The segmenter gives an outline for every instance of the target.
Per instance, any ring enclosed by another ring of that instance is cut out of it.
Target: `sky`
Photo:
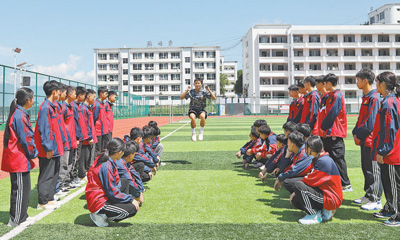
[[[163,46],[168,46],[168,41],[172,40],[172,46],[220,46],[226,60],[239,61],[238,69],[242,68],[242,56],[240,40],[254,24],[329,25],[358,25],[367,21],[371,6],[374,9],[386,4],[395,2],[380,0],[278,0],[232,0],[226,1],[218,0],[184,1],[180,0],[124,1],[112,0],[106,1],[100,0],[38,1],[21,1],[0,0],[0,64],[14,66],[13,49],[17,47],[23,50],[17,56],[17,64],[24,62],[33,65],[30,70],[74,80],[93,83],[94,73],[94,48],[146,47],[148,40],[156,47],[159,41],[163,41]]]

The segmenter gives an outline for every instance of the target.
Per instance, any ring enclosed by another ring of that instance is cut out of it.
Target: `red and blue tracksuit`
[[[80,123],[82,116],[82,111],[80,105],[83,103],[79,103],[75,101],[71,102],[71,104],[73,110],[74,117],[75,123],[75,128],[76,136],[77,140],[82,141],[83,141],[83,136],[81,128],[81,123]]]
[[[78,148],[77,140],[78,140],[77,134],[76,131],[76,125],[74,112],[74,108],[73,106],[74,102],[71,102],[71,104],[69,104],[65,102],[63,102],[63,113],[64,121],[68,135],[70,136],[70,147],[71,149],[75,149]],[[80,125],[79,128],[80,130]]]
[[[151,157],[154,163],[158,163],[159,161],[157,157],[159,156],[159,154],[155,153],[153,148],[151,146],[151,142],[147,143],[144,143],[145,151],[148,155],[149,156]]]
[[[93,105],[93,118],[95,126],[95,130],[96,136],[101,136],[105,135],[109,133],[109,127],[107,123],[106,111],[105,108],[104,103],[99,100],[101,99],[96,99],[95,103]]]
[[[65,137],[64,147],[64,151],[69,151],[71,148],[71,138],[68,132],[67,132],[64,120],[62,105],[62,103],[57,102],[59,101],[54,101],[54,105],[56,106],[56,110],[59,122],[60,122],[60,126],[62,130],[62,132]]]
[[[151,160],[149,155],[146,153],[145,146],[144,142],[142,141],[139,145],[139,149],[137,153],[136,153],[132,162],[131,162],[132,164],[136,162],[143,162],[146,166],[150,168],[154,168],[155,167],[155,163]]]
[[[12,173],[21,172],[29,172],[35,166],[32,160],[37,157],[38,153],[35,143],[34,137],[34,133],[32,127],[30,123],[30,117],[26,111],[22,106],[17,105],[17,107],[12,115],[10,119],[9,125],[10,135],[7,145],[3,150],[1,169],[3,171]]]
[[[255,155],[247,155],[247,153],[246,153],[248,149],[250,149],[256,144],[257,140],[257,139],[255,140],[251,140],[245,144],[241,149],[240,147],[240,151],[243,156],[243,159],[246,160],[247,163],[250,163],[252,160],[254,156]]]
[[[139,186],[136,182],[135,178],[132,174],[131,171],[133,171],[137,173],[133,166],[129,164],[129,168],[127,165],[126,161],[122,158],[118,160],[114,160],[115,163],[118,169],[118,173],[120,177],[128,180],[130,188],[130,192],[133,196],[134,198],[138,198],[140,197],[140,193],[143,192]]]
[[[317,121],[317,117],[319,110],[320,98],[317,90],[313,90],[305,96],[304,97],[304,104],[303,104],[301,116],[300,123],[305,123],[309,125],[311,129],[313,135],[318,135],[318,131],[317,126],[318,128]]]
[[[105,111],[107,124],[108,128],[108,132],[112,133],[113,132],[114,122],[113,112],[112,108],[114,104],[108,101],[106,101],[105,106]]]
[[[298,150],[299,151],[291,156],[292,160],[292,164],[289,167],[285,172],[279,174],[278,177],[279,181],[283,182],[285,179],[290,178],[299,177],[307,175],[311,170],[313,166],[312,165],[312,157],[308,156],[305,151],[305,145],[304,145]]]
[[[96,133],[94,127],[92,112],[88,105],[87,105],[84,103],[82,103],[81,106],[82,117],[82,121],[80,120],[81,125],[81,129],[83,138],[83,145],[89,145],[89,141],[93,139],[94,142],[97,142]]]
[[[285,157],[286,151],[286,145],[284,145],[284,146],[276,151],[268,160],[265,164],[265,166],[267,170],[268,173],[272,173],[277,167],[278,169],[278,163],[281,159]]]
[[[121,185],[120,181],[120,177],[118,173],[118,168],[115,162],[110,158],[107,161],[97,166],[93,165],[89,170],[87,176],[88,182],[85,191],[86,198],[89,211],[93,213],[97,212],[105,206],[105,204],[130,203],[133,201],[133,196],[129,194],[126,194],[120,191]],[[97,162],[97,159],[94,161]]]
[[[289,117],[288,115],[287,121],[290,121],[295,123],[299,123],[301,119],[302,114],[302,110],[304,102],[304,99],[302,95],[300,95],[299,99],[294,98],[291,103],[289,109]]]
[[[312,171],[301,180],[306,184],[311,187],[318,188],[323,192],[323,208],[327,210],[334,210],[338,208],[342,204],[343,200],[343,196],[341,180],[340,175],[338,169],[335,164],[331,157],[329,157],[328,153],[323,153],[319,157],[312,159],[313,167]]]
[[[347,134],[347,121],[346,108],[343,96],[339,89],[329,92],[329,96],[326,102],[326,117],[322,120],[321,125],[321,129],[323,137],[337,137],[346,138]]]
[[[160,143],[160,139],[159,136],[155,136],[151,141],[151,147],[154,151]]]
[[[317,123],[318,135],[321,137],[323,137],[321,133],[322,132],[318,130],[321,129],[321,125],[323,120],[326,116],[326,102],[329,96],[329,92],[328,91],[324,93],[320,99],[319,111],[318,114],[317,119]]]

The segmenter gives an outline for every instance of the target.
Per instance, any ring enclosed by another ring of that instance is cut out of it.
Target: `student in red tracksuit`
[[[347,165],[345,159],[345,150],[344,139],[347,135],[347,121],[346,108],[343,95],[337,87],[338,81],[338,77],[333,74],[327,74],[324,78],[325,87],[328,92],[329,90],[329,96],[326,102],[326,116],[321,123],[320,133],[323,137],[324,147],[325,151],[329,153],[330,157],[334,160],[340,173],[342,181],[343,192],[348,192],[353,191],[347,172]]]
[[[384,98],[377,115],[373,132],[373,143],[371,155],[380,165],[381,173],[381,178],[386,199],[386,203],[382,211],[373,214],[376,217],[381,218],[390,217],[388,221],[383,222],[384,225],[397,227],[400,226],[400,130],[400,87],[396,80],[396,75],[391,72],[383,72],[376,77],[376,84],[377,90]]]
[[[36,158],[38,154],[34,139],[34,133],[30,121],[30,117],[26,110],[32,107],[34,100],[34,93],[31,89],[23,87],[16,92],[16,97],[11,103],[9,113],[5,127],[3,146],[3,150],[1,170],[10,173],[11,186],[10,203],[10,216],[8,226],[15,227],[26,220],[28,216],[27,211],[30,195],[31,186],[30,171],[34,166],[32,159]]]
[[[328,99],[329,95],[329,91],[326,90],[323,80],[325,76],[323,74],[315,79],[316,83],[316,87],[318,91],[320,94],[320,102],[318,114],[317,119],[317,129],[320,129],[321,127],[322,120],[326,117],[326,100]],[[322,136],[320,131],[318,131],[318,134],[321,138]]]
[[[59,99],[60,86],[58,82],[53,80],[47,82],[43,85],[43,89],[46,95],[46,97],[39,110],[35,130],[35,140],[38,151],[39,163],[39,174],[37,186],[38,192],[38,209],[46,209],[58,207],[54,200],[54,196],[59,173],[59,164],[60,158],[64,153],[64,143],[66,139],[62,131],[58,116],[57,115],[57,109],[53,102]]]
[[[292,121],[290,122],[299,123],[302,115],[302,108],[304,103],[304,99],[302,94],[300,94],[299,89],[297,85],[292,85],[290,86],[289,87],[289,92],[290,98],[291,96],[293,100],[292,101],[289,108],[289,115],[287,119],[287,122]]]
[[[105,107],[106,119],[109,133],[106,136],[104,142],[105,142],[104,145],[106,146],[108,142],[112,139],[112,135],[114,124],[113,107],[116,101],[117,97],[117,92],[113,91],[109,91],[108,94],[108,101],[105,102]]]
[[[306,216],[299,220],[299,223],[304,224],[317,224],[322,222],[331,220],[337,208],[339,208],[343,201],[343,196],[340,175],[335,163],[329,156],[327,153],[323,152],[323,143],[319,136],[311,136],[306,142],[305,147],[308,155],[311,156],[313,169],[309,174],[305,176],[303,180],[296,182],[294,189],[294,191],[290,197],[290,200],[293,206],[305,212]]]
[[[98,99],[96,99],[93,105],[93,118],[95,126],[95,128],[94,132],[97,138],[97,142],[95,146],[96,152],[100,152],[101,150],[105,148],[105,143],[107,142],[102,140],[107,140],[106,136],[109,132],[109,127],[107,121],[105,106],[104,101],[107,97],[108,95],[108,91],[107,87],[103,86],[98,88]]]
[[[129,192],[129,184],[127,179],[120,179],[118,172],[118,167],[114,161],[121,159],[124,153],[125,144],[120,138],[114,138],[109,143],[90,168],[88,174],[88,182],[85,191],[86,198],[88,207],[92,221],[99,227],[104,227],[108,226],[107,220],[118,222],[131,217],[135,215],[139,209],[139,204]]]
[[[305,123],[309,125],[312,131],[313,136],[314,135],[318,135],[317,122],[317,117],[319,110],[320,97],[317,91],[315,88],[316,83],[314,77],[310,76],[304,79],[304,86],[307,92],[307,93],[304,97],[304,104],[303,104],[301,116],[300,123]]]
[[[372,133],[374,126],[376,117],[381,103],[381,99],[377,90],[372,88],[372,85],[375,79],[375,74],[370,69],[361,69],[356,75],[358,89],[363,90],[364,95],[362,98],[362,102],[357,122],[352,132],[355,143],[361,147],[361,165],[364,177],[364,189],[365,193],[361,198],[353,200],[355,204],[364,204],[360,207],[364,210],[378,210],[382,209],[381,199],[382,191],[382,185],[380,179],[380,168],[378,163],[372,159],[371,155],[372,139]]]

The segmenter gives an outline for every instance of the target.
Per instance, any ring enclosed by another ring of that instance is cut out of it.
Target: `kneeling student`
[[[303,180],[296,182],[294,192],[291,196],[290,200],[293,206],[301,210],[305,211],[307,215],[298,221],[303,224],[316,224],[322,222],[322,220],[330,220],[336,210],[343,203],[343,197],[341,180],[339,172],[336,165],[328,153],[323,152],[323,143],[319,136],[312,136],[307,140],[306,145],[307,153],[313,157],[312,163],[314,167],[311,173],[305,176]]]
[[[85,191],[88,208],[91,213],[90,217],[95,224],[99,227],[104,227],[108,226],[107,220],[111,220],[117,222],[131,217],[135,215],[139,209],[139,203],[134,199],[132,195],[128,194],[129,190],[129,186],[128,181],[123,181],[118,174],[118,169],[114,161],[119,159],[124,155],[125,144],[120,138],[113,138],[108,144],[105,150],[103,150],[100,156],[98,156],[89,170],[87,175],[88,181]]]
[[[240,158],[243,154],[243,165],[244,169],[247,169],[253,158],[253,155],[247,155],[247,150],[252,148],[256,143],[258,138],[259,138],[259,134],[256,129],[256,127],[252,126],[251,131],[249,137],[250,137],[250,141],[245,144],[236,154],[236,157]]]

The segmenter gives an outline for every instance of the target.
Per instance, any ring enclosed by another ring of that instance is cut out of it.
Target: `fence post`
[[[3,121],[5,124],[5,81],[6,83],[5,74],[5,66],[3,66]]]
[[[35,92],[36,98],[35,96],[36,101],[35,108],[35,115],[38,116],[38,75],[36,72],[35,76],[36,74],[36,84],[35,82],[36,88]]]

